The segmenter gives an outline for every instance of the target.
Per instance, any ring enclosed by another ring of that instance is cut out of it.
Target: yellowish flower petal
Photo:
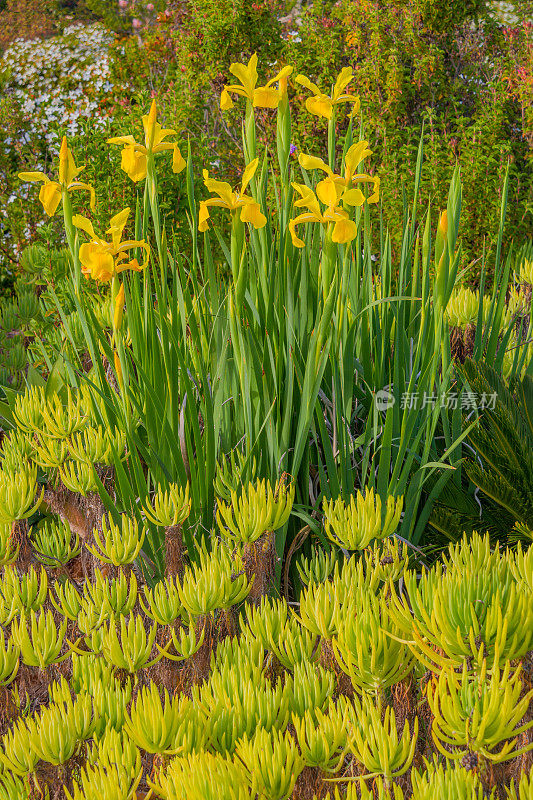
[[[332,236],[332,240],[336,243],[346,243],[351,241],[357,236],[357,226],[351,219],[339,219],[334,226]]]
[[[342,196],[342,201],[348,205],[353,206],[359,207],[364,204],[365,198],[363,192],[358,188],[355,187],[344,192]]]
[[[248,203],[247,201],[242,207],[240,218],[242,222],[247,222],[253,225],[254,228],[259,229],[263,228],[266,223],[266,216],[261,212],[259,204],[255,201],[250,199]]]
[[[266,87],[270,87],[276,82],[280,83],[280,90],[282,89],[281,84],[282,82],[286,82],[287,78],[292,74],[294,68],[290,65],[287,65],[281,69],[276,76],[275,76],[267,82]]]
[[[222,90],[220,98],[220,107],[222,111],[230,110],[234,104],[228,91],[225,86]]]
[[[322,203],[329,207],[333,207],[337,205],[339,199],[342,192],[342,187],[338,184],[330,177],[329,177],[317,183],[316,194]]]
[[[39,193],[39,199],[42,204],[44,209],[48,216],[53,216],[55,213],[61,200],[61,190],[59,184],[51,181],[47,181],[42,186]]]
[[[84,183],[80,182],[72,182],[68,187],[68,191],[73,191],[82,189],[90,192],[90,207],[93,212],[94,210],[96,201],[94,188],[89,184]]]
[[[374,189],[373,194],[370,195],[367,201],[369,203],[375,203],[379,202],[380,190],[380,184],[381,182],[379,177],[375,177],[373,180],[374,184]]]
[[[101,282],[109,282],[115,273],[113,256],[105,246],[99,243],[91,241],[91,242],[82,244],[79,251],[79,256],[82,267],[83,274]]]
[[[296,225],[312,222],[321,222],[323,221],[322,217],[312,213],[304,213],[299,215],[289,222],[289,229],[292,239],[293,245],[300,248],[304,246],[304,242],[296,234]]]
[[[250,59],[247,65],[236,63],[231,64],[230,71],[241,83],[247,98],[252,102],[253,100],[253,92],[257,84],[258,77],[257,68],[257,54],[254,53]]]
[[[298,248],[303,248],[305,245],[304,241],[297,236],[296,231],[297,219],[293,219],[295,220],[290,220],[289,225],[289,230],[291,237],[293,245]]]
[[[296,83],[301,85],[310,90],[313,94],[317,95],[321,95],[322,93],[318,86],[310,81],[305,75],[299,74],[296,78]]]
[[[133,135],[124,135],[126,136],[113,137],[108,139],[106,143],[113,144],[125,145],[132,144],[132,145],[136,144]]]
[[[147,156],[141,152],[137,151],[134,145],[127,144],[123,149],[121,155],[121,168],[135,183],[145,178],[147,173]]]
[[[278,107],[281,97],[280,93],[276,90],[265,86],[264,87],[260,87],[254,90],[253,95],[253,103],[254,107],[274,109]]]
[[[41,172],[22,172],[18,174],[20,180],[28,182],[49,182],[49,178],[45,173]]]
[[[110,233],[114,230],[118,230],[122,234],[123,231],[130,213],[130,208],[126,207],[120,212],[113,216],[110,220],[110,227],[107,233]]]
[[[204,183],[209,192],[217,194],[220,197],[224,204],[228,209],[232,209],[234,206],[237,198],[230,185],[226,182],[220,181],[213,179],[206,179]]]
[[[353,80],[353,71],[351,67],[344,67],[341,71],[338,76],[334,87],[332,99],[334,103],[339,101],[339,99],[347,85]]]
[[[186,164],[184,159],[178,146],[174,145],[173,151],[173,155],[172,168],[174,173],[179,173],[185,168]]]
[[[319,222],[321,219],[321,214],[318,200],[312,189],[304,184],[300,184],[292,183],[293,188],[301,195],[300,199],[295,201],[294,204],[296,208],[307,207],[315,216]]]
[[[199,221],[198,228],[200,232],[205,232],[208,228],[208,221],[210,217],[209,209],[205,201],[201,201],[199,208]]]
[[[84,217],[80,215],[74,215],[72,221],[74,226],[84,231],[92,240],[97,238],[91,221]]]
[[[151,149],[155,139],[157,122],[157,107],[155,99],[153,99],[151,105],[149,115],[143,115],[142,120],[145,136],[145,142],[146,146],[149,150]]]
[[[67,178],[68,166],[68,156],[69,152],[67,144],[66,136],[63,136],[59,156],[59,180],[60,184],[66,185],[70,182]]]
[[[360,98],[356,97],[355,101],[353,103],[352,109],[348,116],[352,117],[358,113],[359,113],[361,107]]]
[[[364,140],[351,146],[346,153],[345,158],[345,179],[349,182],[356,169],[363,160],[372,154],[372,152],[368,146],[368,141]]]
[[[245,193],[247,187],[255,174],[259,163],[259,159],[255,157],[246,167],[243,173],[241,187],[241,194]]]
[[[308,170],[312,170],[319,169],[325,172],[329,175],[333,174],[329,166],[321,158],[308,155],[301,153],[298,158],[300,164],[304,169]]]
[[[124,229],[128,219],[130,211],[129,207],[128,207],[112,217],[110,221],[110,226],[106,233],[111,235],[113,251],[118,253]],[[126,248],[122,245],[122,250]]]
[[[140,265],[137,259],[133,259],[129,261],[116,266],[116,273],[119,273],[129,269],[136,271],[142,271],[146,265],[146,261],[143,265]]]
[[[331,119],[333,108],[333,104],[330,98],[324,95],[319,95],[307,99],[305,104],[308,111],[312,114],[319,117],[323,117],[327,119]]]
[[[122,369],[119,356],[117,351],[115,349],[114,354],[114,360],[115,370],[117,377],[118,382],[120,386],[123,386],[123,378]]]

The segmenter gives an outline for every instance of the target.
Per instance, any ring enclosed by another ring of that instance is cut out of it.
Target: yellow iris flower
[[[349,196],[353,200],[357,197],[357,202],[350,201],[350,205],[362,206],[366,199],[360,189],[356,188],[352,189],[354,183],[373,183],[373,193],[367,198],[367,203],[375,203],[379,202],[380,184],[380,178],[356,172],[357,167],[368,156],[372,155],[372,151],[368,147],[368,142],[363,140],[351,146],[346,153],[344,161],[344,176],[335,175],[328,165],[320,158],[303,154],[299,154],[299,163],[305,170],[313,170],[318,169],[323,171],[337,183],[342,186],[355,192]]]
[[[294,204],[296,208],[304,208],[308,210],[289,221],[289,229],[294,247],[301,248],[305,246],[304,241],[297,236],[296,227],[302,223],[317,222],[326,225],[333,223],[332,236],[332,241],[338,243],[346,243],[351,241],[357,236],[357,227],[345,209],[341,207],[340,203],[352,206],[360,205],[359,189],[347,189],[336,179],[340,176],[331,175],[318,183],[315,192],[305,184],[292,183],[293,187],[301,197]],[[323,211],[321,207],[321,203],[326,207]]]
[[[63,137],[59,157],[58,181],[52,181],[44,172],[23,172],[18,175],[21,180],[31,182],[43,182],[39,195],[39,199],[46,213],[50,216],[54,215],[61,201],[63,192],[84,189],[90,192],[90,208],[94,211],[95,203],[95,193],[93,187],[88,184],[75,180],[85,167],[76,167],[71,151],[68,147],[66,137]]]
[[[145,145],[137,143],[133,135],[114,137],[107,140],[109,144],[118,144],[123,146],[121,157],[121,168],[135,183],[147,177],[147,159],[149,154],[155,154],[169,150],[173,150],[173,157],[172,168],[175,173],[181,172],[186,165],[177,144],[165,140],[168,136],[177,134],[173,129],[163,129],[157,121],[157,106],[155,100],[153,100],[149,114],[143,115],[142,119],[145,136]]]
[[[119,273],[128,269],[140,271],[147,265],[149,256],[149,245],[143,240],[137,241],[131,240],[121,241],[124,229],[131,209],[127,208],[110,219],[110,228],[105,232],[112,238],[109,242],[97,236],[91,222],[78,214],[73,217],[73,224],[89,236],[90,241],[81,245],[79,255],[83,274],[101,282],[108,282]],[[127,254],[131,249],[140,247],[145,250],[146,256],[145,262],[140,266],[137,259],[127,260]]]
[[[200,202],[199,213],[199,231],[204,232],[208,229],[209,207],[222,207],[234,212],[240,209],[240,221],[250,223],[257,229],[262,228],[266,223],[266,218],[261,211],[258,203],[251,197],[245,194],[246,189],[256,171],[260,159],[256,158],[244,169],[240,190],[233,191],[230,184],[210,178],[207,170],[203,170],[204,184],[210,193],[217,195]]]
[[[352,115],[358,112],[360,108],[360,101],[358,96],[343,92],[353,79],[352,67],[345,67],[341,71],[337,79],[331,96],[325,94],[313,83],[306,76],[299,74],[296,78],[296,82],[303,86],[311,91],[313,96],[307,99],[305,104],[308,111],[312,114],[330,120],[332,116],[334,107],[339,104],[347,102],[352,103]]]
[[[293,66],[285,66],[264,86],[257,87],[258,76],[257,69],[257,54],[254,53],[247,64],[237,63],[231,64],[230,71],[241,83],[224,86],[221,93],[220,106],[223,111],[233,108],[233,102],[229,92],[245,97],[254,107],[269,108],[277,108],[281,99],[287,90],[287,80],[293,70]],[[278,89],[273,88],[274,83],[278,83]]]
[[[358,165],[367,157],[372,154],[367,141],[361,141],[351,146],[346,153],[344,161],[344,176],[335,174],[321,158],[303,154],[299,154],[299,163],[306,170],[321,170],[328,176],[317,184],[315,192],[304,184],[292,184],[301,197],[293,204],[298,208],[307,208],[307,212],[301,214],[288,223],[293,243],[297,247],[304,247],[304,242],[297,236],[296,225],[309,222],[319,222],[325,225],[333,222],[332,241],[339,243],[345,243],[354,239],[357,233],[357,227],[343,206],[360,207],[365,203],[365,196],[359,187],[354,185],[360,183],[373,183],[373,192],[366,202],[375,203],[379,201],[380,181],[379,177],[356,173]],[[321,209],[320,202],[326,207],[324,211]]]

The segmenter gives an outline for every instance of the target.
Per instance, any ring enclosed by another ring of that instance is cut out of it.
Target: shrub
[[[513,178],[505,243],[531,234],[531,206],[533,202],[532,161],[530,155],[531,64],[532,31],[527,24],[507,37],[490,16],[464,19],[467,10],[482,11],[482,4],[421,2],[383,4],[373,0],[342,0],[334,5],[316,5],[302,17],[298,40],[287,42],[286,54],[299,70],[312,77],[319,74],[326,89],[341,65],[353,66],[356,77],[356,88],[361,97],[365,137],[370,140],[383,188],[385,221],[397,246],[404,214],[403,197],[414,186],[413,158],[424,122],[426,134],[426,163],[419,199],[424,206],[431,197],[435,211],[443,205],[448,184],[457,159],[460,163],[464,190],[463,246],[465,263],[479,257],[498,229],[501,179],[509,159]],[[306,148],[320,126],[320,121],[310,126],[306,115],[297,125],[298,146]],[[427,15],[446,20],[449,9],[453,16],[445,31],[431,25]],[[519,61],[523,66],[521,72],[514,69]]]

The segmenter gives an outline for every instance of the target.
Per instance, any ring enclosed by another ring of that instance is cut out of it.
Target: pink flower
[[[138,30],[139,29],[142,27],[142,23],[141,22],[138,18],[134,18],[132,21],[133,28]]]
[[[152,3],[148,3],[147,6],[147,10],[151,12],[154,10],[154,4]]]
[[[122,9],[123,9],[127,8],[128,4],[127,0],[119,0],[118,3],[119,7]]]

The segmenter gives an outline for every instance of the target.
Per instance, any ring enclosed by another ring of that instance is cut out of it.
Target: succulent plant
[[[136,791],[142,777],[142,768],[137,773],[132,775],[132,771],[121,765],[113,763],[103,765],[99,763],[95,765],[88,765],[81,770],[79,779],[74,785],[72,794],[65,788],[65,794],[68,800],[85,800],[89,797],[100,798],[100,800],[136,800]]]
[[[189,515],[191,510],[191,501],[189,493],[189,484],[187,483],[184,489],[177,484],[170,484],[164,491],[162,487],[158,488],[153,497],[151,504],[146,504],[144,510],[145,516],[154,524],[159,526],[170,527],[182,525]]]
[[[291,794],[298,776],[304,768],[304,761],[299,752],[295,741],[288,732],[283,733],[274,731],[269,732],[260,727],[255,732],[252,738],[245,737],[237,744],[236,755],[244,765],[251,791],[269,800],[286,800]]]
[[[31,788],[27,782],[16,775],[7,773],[0,775],[0,800],[31,800]],[[44,795],[44,800],[48,800],[48,791]]]
[[[25,519],[33,515],[41,503],[44,490],[38,495],[37,476],[37,466],[28,466],[12,474],[0,468],[0,523],[11,523],[17,520]]]
[[[82,741],[88,739],[92,736],[94,729],[93,708],[91,696],[87,691],[82,691],[74,695],[66,678],[62,675],[59,681],[54,681],[50,684],[49,689],[50,706],[57,705],[62,709],[64,716],[73,726],[77,740]]]
[[[95,736],[100,738],[110,729],[121,731],[125,721],[127,708],[132,696],[132,684],[130,680],[121,681],[105,676],[91,680],[91,685],[87,688],[92,697],[94,718]]]
[[[113,464],[114,454],[121,456],[125,448],[125,434],[116,427],[113,431],[100,425],[96,427],[88,426],[72,434],[65,442],[66,449],[71,458],[75,461],[89,465],[98,464],[109,466]]]
[[[156,794],[168,800],[175,797],[187,800],[219,800],[222,796],[226,800],[253,800],[254,795],[249,788],[245,779],[244,769],[239,762],[235,763],[226,758],[204,751],[173,759],[170,764],[159,772],[154,780],[149,779],[149,784]]]
[[[58,439],[65,439],[85,427],[90,418],[88,402],[88,398],[81,392],[74,392],[67,386],[66,403],[56,393],[46,399],[42,406],[42,420],[39,428],[48,436]]]
[[[5,687],[12,683],[16,676],[18,671],[19,665],[20,650],[13,642],[11,638],[6,639],[2,636],[0,643],[0,686]]]
[[[93,532],[96,546],[86,545],[90,552],[101,561],[118,567],[133,563],[138,556],[143,543],[146,531],[143,529],[139,532],[139,525],[136,519],[132,518],[125,514],[120,514],[120,526],[109,516],[104,515],[102,522],[102,534],[96,528]]]
[[[304,585],[308,585],[312,583],[323,583],[331,574],[335,564],[335,554],[332,549],[328,552],[323,549],[317,549],[310,558],[303,558],[298,561],[296,565],[300,579]]]
[[[14,402],[13,411],[13,417],[19,430],[26,434],[32,434],[35,432],[40,431],[43,425],[43,409],[45,405],[45,396],[43,387],[34,386],[26,389],[25,393],[17,395]]]
[[[294,498],[294,484],[287,486],[283,481],[279,480],[273,489],[269,482],[258,481],[257,485],[247,484],[239,495],[233,490],[230,495],[230,504],[219,501],[217,513],[217,521],[222,534],[237,542],[250,544],[257,541],[266,531],[276,531],[286,523],[290,515]]]
[[[506,790],[509,800],[531,800],[533,793],[533,777],[531,769],[529,773],[523,772],[519,780],[516,785],[514,779],[511,782],[510,788]]]
[[[432,800],[437,797],[443,800],[483,800],[487,797],[482,783],[477,773],[463,767],[444,765],[435,762],[427,763],[425,771],[413,769],[411,773],[411,780],[413,788],[413,800]],[[490,798],[494,797],[494,792],[490,792]]]
[[[173,661],[184,661],[191,658],[199,651],[204,642],[206,630],[204,625],[199,633],[192,623],[188,629],[181,627],[177,634],[174,628],[171,629],[171,637],[169,643],[163,648],[156,642],[156,646],[162,655]],[[174,646],[174,653],[170,653],[170,643]]]
[[[155,621],[162,626],[170,625],[184,615],[185,611],[181,603],[178,589],[175,578],[167,578],[157,582],[153,588],[145,586],[144,593],[148,604],[145,604],[141,595],[139,595],[139,602],[145,614],[151,619]]]
[[[423,575],[421,580],[417,581],[415,574],[409,571],[404,574],[406,593],[401,601],[392,585],[391,615],[420,660],[429,668],[450,666],[461,667],[466,660],[478,671],[484,659],[489,659],[489,667],[499,658],[518,658],[528,651],[533,635],[530,623],[533,613],[532,598],[520,591],[504,560],[497,568],[468,571],[454,567],[443,574],[437,569]]]
[[[310,583],[301,594],[298,619],[305,628],[317,636],[321,636],[325,639],[332,639],[338,629],[340,608],[339,603],[340,599],[337,585],[335,581],[327,581],[323,583]]]
[[[463,328],[470,324],[476,323],[478,318],[479,304],[479,294],[466,287],[461,286],[454,289],[446,307],[446,317],[450,326]]]
[[[381,497],[374,493],[373,488],[368,488],[363,495],[359,490],[356,496],[352,496],[348,505],[340,498],[334,501],[324,500],[325,530],[326,534],[334,544],[340,545],[348,550],[362,550],[374,539],[383,539],[393,534],[399,524],[403,506],[403,497],[397,497],[389,496],[383,511]]]
[[[18,776],[25,776],[34,772],[39,759],[38,755],[32,746],[32,735],[25,719],[20,716],[3,737],[0,741],[0,761],[6,770]]]
[[[313,716],[308,710],[303,717],[293,716],[293,722],[299,747],[306,766],[316,767],[324,772],[335,773],[339,771],[348,749],[348,733],[346,722],[336,711],[336,707],[332,706],[333,713],[325,713],[316,708]]]
[[[44,470],[50,470],[59,469],[68,457],[68,448],[65,440],[52,438],[39,433],[34,436],[33,445],[34,450],[33,457],[33,461]]]
[[[333,639],[333,647],[337,661],[342,669],[350,677],[352,684],[357,691],[372,693],[379,697],[384,690],[403,680],[412,670],[415,657],[407,645],[400,641],[400,631],[392,620],[383,597],[377,598],[371,594],[359,594],[343,611],[337,634]]]
[[[24,664],[44,670],[50,665],[59,663],[69,656],[69,651],[60,657],[60,653],[64,643],[67,623],[65,618],[58,628],[50,610],[37,612],[32,611],[23,614],[12,622],[12,634],[13,640],[20,649],[20,654]]]
[[[313,717],[316,711],[324,708],[328,701],[333,695],[335,681],[333,673],[319,665],[308,663],[295,664],[292,676],[287,676],[286,688],[290,693],[290,708],[293,713],[302,718],[308,710]]]
[[[533,694],[533,690],[524,693],[519,668],[511,672],[511,662],[506,661],[501,671],[498,664],[488,675],[486,660],[478,677],[469,675],[466,663],[460,675],[450,669],[443,670],[436,680],[427,684],[427,697],[433,715],[432,734],[436,747],[448,759],[459,759],[471,753],[496,763],[508,760],[533,748],[533,743],[517,748],[517,736],[533,727],[533,721],[522,722]]]
[[[5,435],[0,446],[0,461],[3,471],[9,473],[15,473],[24,468],[28,461],[33,459],[34,453],[34,440],[31,433],[30,435],[17,427]]]
[[[411,731],[406,721],[401,736],[398,731],[394,709],[389,706],[385,708],[383,718],[381,704],[375,704],[363,696],[362,713],[358,723],[354,727],[352,736],[350,740],[350,749],[355,757],[367,770],[366,779],[381,775],[387,785],[395,778],[404,774],[412,764],[416,746],[418,733],[418,718],[416,717]]]
[[[62,482],[67,489],[72,492],[80,495],[86,497],[89,493],[97,491],[98,485],[96,481],[92,464],[90,464],[70,459],[66,459],[58,468],[58,472]]]
[[[533,593],[533,546],[526,549],[522,549],[522,544],[519,540],[515,552],[508,555],[508,561],[510,569],[516,581],[523,585],[529,593]]]
[[[73,621],[77,619],[82,606],[82,599],[74,585],[70,581],[62,582],[56,581],[53,588],[54,591],[49,593],[49,599],[56,610],[67,619]]]
[[[183,577],[183,583],[178,589],[181,602],[187,613],[193,616],[204,616],[212,613],[217,609],[226,609],[237,604],[246,597],[250,590],[250,586],[245,574],[239,570],[239,563],[232,559],[229,553],[221,544],[213,547],[211,554],[204,550],[199,551],[199,562],[187,568]]]
[[[142,687],[125,718],[124,729],[133,742],[144,751],[166,755],[177,754],[186,755],[199,748],[206,742],[194,713],[191,701],[186,697],[170,697],[165,689],[162,698],[155,684],[152,681],[148,687]]]
[[[0,523],[0,567],[4,567],[16,562],[20,549],[20,544],[14,541],[13,532],[13,527],[12,523]]]
[[[120,616],[120,624],[110,621],[107,627],[104,626],[102,642],[102,650],[107,661],[116,667],[127,671],[133,674],[142,668],[148,667],[159,661],[162,656],[161,653],[151,660],[150,656],[154,643],[158,624],[153,625],[147,634],[141,615],[131,614],[126,622],[125,616]]]
[[[70,526],[66,523],[47,520],[39,527],[30,529],[29,534],[33,549],[38,560],[46,566],[51,567],[61,567],[79,555],[81,550],[79,536],[76,532],[73,538]]]
[[[390,581],[396,581],[402,576],[409,565],[409,561],[408,548],[394,537],[389,537],[368,547],[363,551],[364,567],[366,574],[372,574],[372,580],[387,583]]]
[[[89,604],[93,605],[96,610],[101,609],[101,619],[108,616],[129,615],[134,608],[136,603],[138,590],[137,579],[133,572],[128,575],[121,573],[115,578],[105,578],[100,570],[96,570],[94,580],[84,582],[84,599],[87,603],[82,603],[82,609],[88,609]]]

